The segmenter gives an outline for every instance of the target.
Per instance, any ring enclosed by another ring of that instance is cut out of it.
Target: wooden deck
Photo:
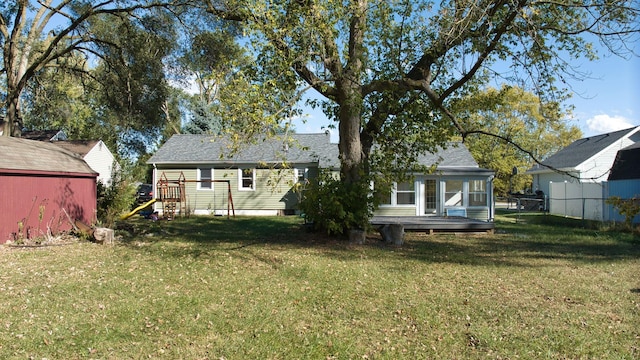
[[[462,217],[446,217],[424,216],[374,216],[369,222],[375,227],[389,224],[400,223],[404,226],[405,231],[422,231],[430,233],[439,232],[485,232],[492,233],[495,228],[495,223]]]

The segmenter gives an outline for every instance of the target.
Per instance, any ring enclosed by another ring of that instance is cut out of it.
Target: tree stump
[[[353,229],[349,230],[349,243],[352,244],[360,245],[364,244],[366,237],[366,233],[364,230],[356,229]]]
[[[390,224],[386,224],[380,227],[378,230],[380,233],[384,242],[395,246],[399,246],[403,245],[404,239],[404,226],[399,223],[394,223]]]
[[[114,231],[113,229],[105,228],[96,228],[93,234],[95,239],[97,243],[107,245],[112,245],[114,241]]]

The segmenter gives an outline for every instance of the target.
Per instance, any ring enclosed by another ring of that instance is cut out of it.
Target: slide
[[[137,207],[130,212],[121,216],[121,220],[124,220],[132,216],[141,210],[146,208],[151,205],[157,201],[156,199],[153,199]]]

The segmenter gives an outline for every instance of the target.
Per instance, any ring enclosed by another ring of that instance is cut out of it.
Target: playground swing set
[[[157,202],[162,202],[163,218],[170,220],[174,219],[177,212],[182,215],[187,213],[186,183],[227,183],[227,218],[230,218],[231,213],[235,218],[235,210],[232,197],[230,180],[187,180],[181,170],[176,180],[169,180],[164,171],[161,175],[156,184],[156,197],[148,202],[141,205],[121,217],[122,221],[130,217]]]

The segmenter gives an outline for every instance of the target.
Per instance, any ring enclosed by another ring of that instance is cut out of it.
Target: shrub
[[[105,185],[100,182],[97,185],[97,220],[100,225],[106,227],[113,227],[116,221],[122,213],[129,210],[135,199],[135,195],[136,187],[124,180],[119,176],[113,176],[111,184]]]
[[[346,234],[349,229],[365,229],[369,223],[369,219],[373,213],[373,206],[370,195],[369,188],[361,183],[347,184],[341,181],[329,172],[323,171],[317,178],[312,180],[302,192],[302,198],[299,205],[301,210],[308,221],[312,222],[315,229],[325,231],[329,234]]]
[[[640,212],[640,199],[637,195],[632,198],[628,199],[623,199],[617,196],[613,196],[607,199],[605,203],[612,205],[619,213],[625,217],[625,226],[627,230],[633,230],[633,220]]]

